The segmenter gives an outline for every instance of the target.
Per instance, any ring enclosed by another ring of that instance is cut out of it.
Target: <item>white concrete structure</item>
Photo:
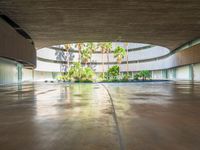
[[[189,44],[191,45],[186,44],[179,48],[175,53],[171,53],[168,49],[160,46],[156,46],[147,44],[131,43],[128,44],[128,64],[129,68],[128,72],[132,72],[134,73],[143,70],[148,70],[152,71],[152,78],[155,79],[183,80],[200,80],[200,65],[197,63],[191,63],[187,62],[189,57],[185,59],[184,53],[194,51],[189,49],[199,45],[196,40],[193,42]],[[67,64],[67,60],[63,59],[58,55],[62,55],[66,56],[68,53],[63,51],[64,45],[60,45],[58,46],[54,46],[50,48],[45,48],[37,50],[37,56],[38,58],[36,71],[55,72],[54,73],[58,72],[62,72],[62,66]],[[113,55],[112,50],[109,55],[105,54],[103,55],[103,61],[101,51],[97,50],[92,56],[91,63],[89,63],[93,68],[98,73],[102,72],[103,67],[101,62],[104,61],[104,72],[110,67],[117,64],[116,60]],[[72,58],[69,63],[71,64],[78,61],[78,50],[74,47],[73,51],[71,52]],[[126,57],[122,60],[122,64],[120,64],[120,68],[121,72],[127,72],[127,66]],[[113,51],[116,46],[121,46],[127,48],[124,43],[113,43]],[[190,64],[194,64],[191,68]],[[107,61],[109,57],[109,62]]]

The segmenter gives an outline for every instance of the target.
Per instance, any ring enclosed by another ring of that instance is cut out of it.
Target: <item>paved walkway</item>
[[[0,149],[5,150],[119,150],[200,150],[200,84],[191,84],[187,82],[159,82],[157,83],[131,83],[127,84],[123,83],[105,84],[73,84],[69,85],[65,84],[43,83],[28,84],[8,86],[0,86]]]

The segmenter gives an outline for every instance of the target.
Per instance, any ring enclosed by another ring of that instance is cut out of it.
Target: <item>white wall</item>
[[[17,66],[16,68],[17,64],[17,63],[6,59],[0,58],[0,84],[4,84],[17,83],[18,81],[18,75]]]
[[[200,80],[200,64],[197,64],[193,65],[194,76],[194,80]]]
[[[189,80],[190,79],[189,74],[189,66],[182,66],[184,67],[180,67],[176,68],[176,79],[179,80]]]
[[[42,81],[49,80],[53,80],[52,72],[47,72],[35,71],[34,74],[34,81]]]
[[[174,76],[174,69],[168,69],[167,74],[169,80],[174,80],[175,79]]]
[[[162,72],[162,70],[157,70],[159,71],[155,70],[157,71],[152,71],[152,79],[163,79]]]
[[[55,63],[40,61],[38,59],[37,64],[37,68],[34,70],[39,71],[54,72],[60,72],[61,68],[60,70],[61,67],[61,64],[57,63]]]
[[[33,81],[33,70],[29,69],[25,69],[25,67],[22,71],[22,81]]]
[[[131,51],[128,53],[129,57],[129,61],[143,60],[153,58],[159,57],[167,54],[168,52],[169,54],[169,49],[163,47],[157,46],[153,46],[153,47],[146,49],[134,51]],[[67,60],[67,52],[64,52],[60,50],[56,50],[49,48],[44,48],[37,50],[37,57],[49,60],[58,61],[65,61]],[[95,53],[93,54],[92,55],[92,61],[100,63],[102,62],[102,54],[100,53]],[[109,59],[109,62],[113,62],[114,64],[116,61],[116,57],[115,59],[113,53],[111,53],[108,55]],[[74,57],[73,61],[78,61],[79,56],[78,52],[74,53],[73,52]],[[103,57],[103,61],[107,63],[107,54],[104,54]],[[126,61],[126,57],[124,57],[123,61]],[[66,58],[63,58],[63,56],[66,57]]]

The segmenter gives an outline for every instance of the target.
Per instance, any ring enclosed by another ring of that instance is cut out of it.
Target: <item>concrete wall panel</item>
[[[16,68],[17,64],[17,63],[1,58],[0,59],[0,84],[6,84],[17,83],[18,81],[18,77],[17,66]]]
[[[190,79],[189,74],[189,66],[182,66],[184,67],[180,67],[176,68],[176,79],[181,80],[189,80]]]
[[[196,64],[193,66],[194,74],[194,80],[200,80],[200,64]]]
[[[157,71],[152,71],[152,79],[163,79],[162,72],[162,70],[155,70]]]
[[[39,71],[35,71],[34,74],[34,81],[42,81],[49,80],[53,80],[53,76],[52,72],[45,72]]]
[[[29,69],[27,69],[23,68],[22,81],[33,81],[33,70]]]
[[[5,22],[1,19],[0,20],[0,57],[4,57],[12,59],[18,61],[22,62],[27,65],[33,67],[36,65],[36,51],[32,43],[23,37],[18,33],[10,26]]]

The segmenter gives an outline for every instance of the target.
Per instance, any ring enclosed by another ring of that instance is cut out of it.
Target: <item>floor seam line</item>
[[[113,118],[116,125],[117,132],[119,140],[120,150],[125,150],[122,138],[121,131],[120,130],[118,121],[116,113],[115,108],[113,101],[113,99],[107,87],[103,84],[101,84],[105,89],[108,95],[109,95],[110,101],[112,108],[113,112],[112,115],[113,113]]]

